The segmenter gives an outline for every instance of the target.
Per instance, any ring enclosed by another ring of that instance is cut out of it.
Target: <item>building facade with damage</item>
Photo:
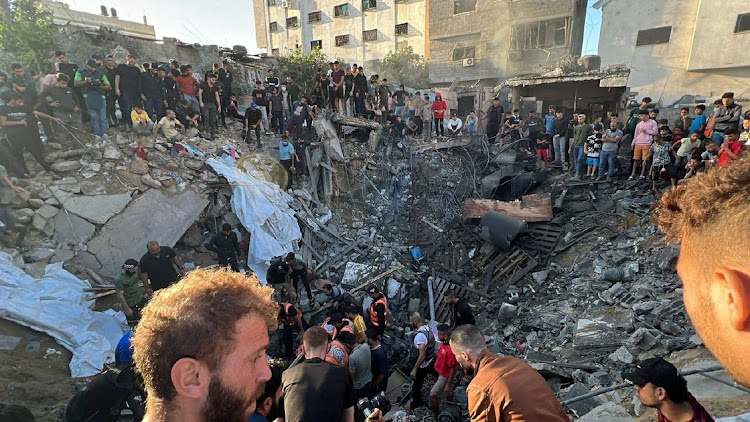
[[[258,48],[266,48],[269,54],[287,56],[298,47],[308,51],[318,47],[328,58],[342,60],[348,63],[366,64],[370,61],[381,59],[389,52],[411,46],[416,53],[427,57],[428,30],[426,21],[430,0],[355,0],[348,2],[341,0],[321,0],[314,2],[299,0],[253,0]]]
[[[470,109],[489,104],[494,87],[510,77],[538,73],[567,57],[581,55],[586,9],[586,0],[531,0],[521,1],[475,0],[431,0],[429,9],[430,81],[435,87],[447,87],[452,85],[458,92],[459,114],[466,114]],[[509,100],[506,95],[500,102],[507,104]]]
[[[101,14],[83,12],[71,9],[68,4],[62,2],[45,0],[43,4],[52,14],[53,23],[61,27],[70,26],[93,30],[94,31],[102,27],[110,28],[126,36],[148,40],[155,41],[156,37],[154,26],[148,25],[145,15],[143,23],[129,21],[119,19],[115,7],[108,10],[106,6],[101,5]]]
[[[604,66],[622,64],[631,70],[627,84],[632,96],[639,98],[649,96],[664,108],[699,102],[711,103],[727,91],[733,91],[737,100],[750,99],[750,61],[747,54],[750,49],[750,2],[726,0],[665,0],[661,1],[637,0],[600,0],[594,6],[602,11],[601,33],[598,50]]]

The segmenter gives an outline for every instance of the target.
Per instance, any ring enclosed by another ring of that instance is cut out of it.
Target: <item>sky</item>
[[[114,6],[120,19],[142,23],[144,14],[149,24],[154,26],[157,38],[173,37],[189,43],[212,44],[223,46],[244,45],[250,53],[258,53],[255,32],[252,1],[248,0],[220,2],[216,1],[182,0],[178,1],[152,0],[129,0],[125,2],[117,0],[62,0],[74,10],[91,13],[100,14],[100,6],[105,5],[108,9]]]
[[[197,0],[181,0],[177,2],[170,2],[162,0],[129,0],[124,5],[118,1],[96,0],[62,0],[70,5],[72,9],[96,14],[100,14],[100,5],[117,8],[119,18],[142,23],[145,14],[149,24],[155,26],[156,35],[159,39],[165,36],[177,38],[184,42],[206,44],[215,44],[228,47],[235,45],[244,45],[250,53],[258,53],[254,22],[252,0],[230,1],[216,8],[219,3],[211,2],[208,8],[205,1]],[[601,12],[591,7],[597,0],[588,0],[582,55],[597,53],[601,21]]]

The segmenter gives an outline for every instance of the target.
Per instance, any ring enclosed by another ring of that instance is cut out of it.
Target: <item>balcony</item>
[[[314,12],[308,13],[308,23],[312,24],[313,23],[317,23],[321,22],[322,18],[322,13],[319,11]]]
[[[334,7],[334,17],[344,17],[349,16],[349,3],[345,3],[345,4],[338,5]]]
[[[395,35],[398,36],[402,36],[409,35],[409,32],[408,27],[409,29],[408,23],[403,23],[401,24],[396,24],[395,27]]]
[[[370,42],[377,41],[378,37],[377,36],[377,29],[372,29],[374,30],[367,30],[363,31],[362,36],[363,41],[368,42]]]
[[[338,47],[349,45],[350,40],[350,36],[348,34],[344,35],[337,35],[335,38],[335,46]]]
[[[366,11],[369,10],[376,10],[377,8],[377,0],[363,0],[362,3],[362,9]]]
[[[299,26],[299,18],[295,16],[296,17],[290,17],[286,19],[286,27],[289,28],[298,28]]]

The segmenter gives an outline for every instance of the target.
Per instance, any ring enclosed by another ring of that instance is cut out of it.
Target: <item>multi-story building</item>
[[[432,85],[441,88],[452,86],[457,95],[457,109],[462,114],[473,108],[484,107],[490,102],[494,87],[510,77],[542,72],[544,68],[550,66],[567,57],[581,55],[587,1],[580,0],[430,0],[429,11],[429,74]],[[507,103],[508,97],[501,97],[501,103]]]
[[[750,50],[750,2],[731,0],[600,0],[593,6],[602,10],[602,21],[599,48],[603,66],[621,64],[631,69],[627,85],[633,95],[650,97],[663,108],[698,102],[711,103],[725,92],[734,91],[736,100],[750,100],[750,60],[747,55]]]
[[[316,1],[294,0],[253,0],[258,48],[267,48],[268,54],[286,56],[298,47],[308,51],[317,46],[329,59],[339,59],[349,63],[367,64],[371,60],[381,59],[390,52],[410,45],[417,54],[426,55],[428,38],[426,18],[430,0],[320,0]]]
[[[117,15],[116,9],[112,8],[108,10],[105,6],[101,6],[101,14],[88,13],[70,9],[69,5],[65,3],[56,1],[46,0],[42,3],[52,14],[53,24],[61,26],[65,26],[69,25],[86,29],[96,30],[102,27],[109,28],[117,31],[123,35],[151,41],[156,40],[156,36],[154,26],[148,25],[145,16],[143,23],[129,21],[119,19]]]

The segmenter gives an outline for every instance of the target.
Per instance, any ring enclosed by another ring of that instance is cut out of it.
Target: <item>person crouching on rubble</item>
[[[568,422],[569,418],[543,377],[523,360],[508,356],[501,356],[490,351],[486,346],[484,336],[477,327],[470,325],[462,325],[453,330],[450,340],[450,344],[458,362],[464,370],[467,376],[474,376],[467,389],[468,411],[472,421],[523,421]]]
[[[155,136],[157,136],[160,129],[169,142],[179,142],[184,140],[185,127],[176,117],[175,111],[167,110],[166,115],[159,122],[154,129]],[[180,128],[182,133],[177,131],[176,126]]]
[[[134,106],[133,110],[131,112],[131,120],[133,124],[133,131],[138,135],[143,135],[153,132],[154,124],[149,115],[145,110],[142,103],[138,102]]]
[[[623,375],[624,379],[632,384],[642,404],[648,407],[657,409],[659,422],[687,421],[696,422],[713,422],[714,420],[697,400],[689,392],[687,388],[687,381],[679,373],[676,367],[662,358],[651,358],[643,361],[632,371]]]

